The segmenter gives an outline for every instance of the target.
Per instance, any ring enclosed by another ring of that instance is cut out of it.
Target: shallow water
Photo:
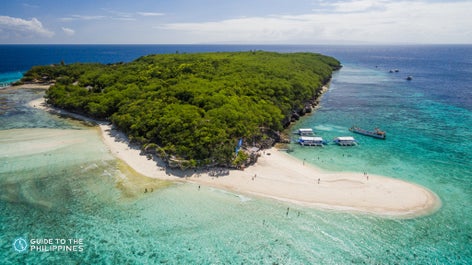
[[[400,68],[403,73],[411,64],[411,56],[400,56],[393,61],[390,53],[371,51],[363,58],[355,48],[349,53],[343,50],[334,50],[343,61],[345,67],[335,75],[329,92],[324,95],[320,109],[313,115],[304,118],[296,127],[310,127],[326,139],[350,134],[346,129],[355,124],[368,129],[378,125],[388,133],[386,142],[354,134],[360,144],[356,147],[339,147],[331,144],[323,148],[302,148],[292,144],[293,155],[328,170],[359,171],[390,176],[421,184],[439,195],[444,205],[435,214],[413,219],[389,219],[368,215],[311,209],[265,199],[247,197],[230,192],[188,184],[161,182],[144,178],[113,158],[101,141],[98,131],[71,120],[65,120],[28,107],[26,103],[42,94],[36,90],[0,91],[1,112],[0,117],[0,258],[1,264],[59,264],[76,263],[99,264],[151,264],[156,263],[179,264],[447,264],[472,264],[472,229],[471,144],[463,139],[470,139],[471,111],[463,98],[440,98],[441,82],[434,81],[435,68],[419,69],[413,82],[406,82],[402,76],[387,73],[390,67]],[[78,238],[83,240],[83,252],[16,252],[12,245],[17,237],[65,239]],[[464,77],[464,90],[468,85],[468,77]],[[408,58],[409,63],[402,65],[402,58]]]

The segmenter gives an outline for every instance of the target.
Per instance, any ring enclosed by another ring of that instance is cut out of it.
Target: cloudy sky
[[[61,0],[2,0],[0,4],[0,43],[41,43],[140,44],[172,44],[219,43],[284,44],[411,44],[416,43],[443,44],[447,43],[472,44],[472,0],[466,0],[279,0],[201,0],[197,1],[183,0]]]

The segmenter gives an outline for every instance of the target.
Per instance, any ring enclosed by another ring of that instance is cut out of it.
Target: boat
[[[313,129],[309,128],[300,128],[299,130],[298,128],[297,134],[301,136],[310,136],[314,135]]]
[[[414,78],[412,76],[408,76],[406,79],[406,80],[410,81]]]
[[[385,140],[386,138],[386,133],[377,128],[376,127],[374,131],[371,131],[365,130],[355,126],[352,126],[349,130],[349,131],[360,134],[376,138]]]
[[[305,146],[322,146],[328,143],[325,141],[322,137],[312,136],[300,136],[298,142],[300,145]]]
[[[341,146],[353,146],[357,144],[357,142],[354,137],[350,136],[343,136],[339,137],[336,137],[333,141],[337,144]]]

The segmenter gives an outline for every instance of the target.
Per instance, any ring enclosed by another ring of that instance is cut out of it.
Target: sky
[[[277,0],[201,0],[197,1],[183,0],[61,0],[2,0],[0,4],[0,44],[472,44],[472,0]]]

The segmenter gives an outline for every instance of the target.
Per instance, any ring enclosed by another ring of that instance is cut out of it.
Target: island
[[[331,57],[312,53],[281,53],[258,51],[244,52],[226,52],[191,54],[168,54],[144,56],[130,63],[102,64],[62,64],[34,67],[25,74],[21,82],[44,82],[53,84],[46,94],[47,103],[70,112],[110,122],[151,155],[156,154],[171,166],[177,166],[183,169],[200,167],[208,165],[241,168],[255,161],[255,157],[251,157],[251,150],[268,148],[280,140],[280,131],[289,125],[291,120],[298,117],[308,111],[322,91],[322,87],[330,80],[332,72],[340,68],[340,62]]]
[[[140,174],[153,178],[194,183],[198,191],[201,185],[253,196],[322,209],[359,212],[398,218],[408,218],[434,213],[442,204],[437,195],[424,187],[397,179],[372,174],[351,172],[328,172],[292,157],[284,152],[273,147],[276,142],[283,141],[280,131],[306,112],[310,112],[334,72],[342,66],[336,59],[318,54],[308,53],[292,53],[286,54],[258,51],[251,52],[154,55],[145,56],[129,63],[103,64],[63,64],[33,67],[20,82],[51,84],[44,98],[29,102],[31,106],[93,122],[99,125],[103,139],[110,152]]]

